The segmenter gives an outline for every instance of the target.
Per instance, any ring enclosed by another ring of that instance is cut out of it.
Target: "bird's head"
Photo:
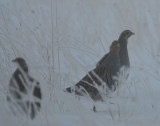
[[[127,39],[131,36],[135,34],[129,30],[126,30],[122,32],[120,36],[120,38],[124,38]]]
[[[118,54],[120,50],[120,46],[119,42],[115,40],[116,41],[113,41],[110,47],[110,51],[116,54]]]
[[[11,61],[13,61],[13,62],[18,64],[24,71],[28,72],[28,67],[24,59],[20,57],[17,58]]]

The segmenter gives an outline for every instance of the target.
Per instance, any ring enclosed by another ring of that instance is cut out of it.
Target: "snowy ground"
[[[106,126],[125,126],[133,126],[137,125],[144,126],[159,125],[160,123],[160,63],[160,18],[159,14],[160,0],[136,0],[132,1],[124,0],[70,0],[11,0],[0,0],[0,82],[0,126],[28,126],[32,125],[37,126]],[[90,70],[94,68],[97,62],[102,56],[108,52],[109,46],[113,40],[118,39],[120,33],[125,29],[129,29],[136,34],[129,39],[128,47],[131,66],[130,75],[125,85],[121,87],[116,95],[111,99],[104,103],[99,102],[95,103],[85,98],[78,98],[72,95],[62,92],[67,87],[73,85],[78,81]],[[41,111],[36,118],[32,121],[21,115],[14,116],[7,105],[6,98],[9,80],[16,67],[11,61],[16,57],[25,57],[30,68],[30,72],[32,76],[41,82],[43,96],[42,107]],[[99,112],[95,113],[91,110],[94,104]]]

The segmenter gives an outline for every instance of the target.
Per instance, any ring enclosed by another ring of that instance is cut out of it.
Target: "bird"
[[[110,47],[110,51],[108,54],[107,58],[105,58],[101,65],[95,66],[97,67],[90,71],[89,71],[87,75],[86,75],[76,84],[72,87],[70,87],[66,88],[66,91],[70,93],[74,92],[77,96],[78,95],[82,96],[86,94],[90,96],[92,100],[96,101],[100,100],[103,101],[102,91],[104,94],[111,91],[115,91],[115,88],[117,84],[117,80],[112,77],[117,76],[120,66],[120,60],[119,56],[120,46],[118,42],[119,41],[113,41]],[[98,88],[101,87],[102,89],[102,90]]]
[[[124,67],[122,66],[129,68],[130,67],[130,63],[129,59],[127,46],[128,42],[128,38],[133,35],[136,34],[129,30],[124,30],[120,35],[118,40],[118,44],[119,43],[121,48],[120,49],[119,55],[120,57],[120,67]],[[106,55],[104,55],[96,65],[96,66],[101,65],[108,56],[108,52]]]
[[[42,94],[41,92],[40,83],[34,79],[34,78],[29,75],[29,70],[28,66],[26,62],[23,58],[19,57],[18,57],[13,60],[12,61],[18,65],[18,67],[13,74],[10,80],[9,84],[9,88],[8,92],[9,92],[7,96],[7,100],[13,108],[13,104],[17,106],[14,107],[17,107],[19,111],[19,112],[24,113],[30,117],[32,119],[34,119],[38,111],[40,111],[41,105]]]
[[[122,32],[119,37],[118,41],[121,47],[119,54],[120,56],[120,67],[124,66],[125,67],[130,67],[130,63],[129,59],[127,46],[128,42],[128,38],[135,34],[136,33],[134,33],[129,30],[126,30]]]
[[[120,85],[126,81],[129,75],[130,65],[130,63],[128,53],[127,44],[128,46],[128,41],[129,37],[130,37],[136,33],[131,32],[133,31],[128,30],[124,30],[120,35],[118,39],[118,43],[119,43],[121,48],[120,49],[119,55],[120,59],[120,63],[119,78],[119,85]],[[104,58],[103,56],[101,60],[100,58],[100,60],[96,65],[96,66],[100,65],[105,61],[103,60],[107,59],[108,55],[107,53],[105,56],[104,54]]]

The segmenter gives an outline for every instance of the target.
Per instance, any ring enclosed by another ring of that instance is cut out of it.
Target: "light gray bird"
[[[7,96],[7,100],[10,104],[10,106],[14,104],[22,112],[30,116],[31,119],[33,119],[37,113],[37,111],[39,111],[41,107],[41,105],[40,101],[42,97],[40,86],[39,82],[32,78],[29,74],[28,66],[23,58],[17,58],[12,61],[16,63],[17,63],[19,67],[16,70],[13,74],[10,80],[9,87],[9,95]],[[30,97],[34,97],[32,98],[36,100],[34,101],[30,101],[29,99]],[[12,107],[13,109],[13,106]]]
[[[117,76],[117,72],[119,71],[120,65],[120,60],[119,56],[120,46],[118,42],[119,41],[115,41],[111,44],[110,48],[110,52],[108,54],[107,58],[105,58],[103,62],[94,69],[91,71],[78,82],[74,87],[70,87],[66,88],[66,91],[70,93],[73,92],[78,95],[83,95],[87,93],[92,99],[96,101],[97,100],[103,100],[101,93],[98,89],[99,86],[103,86],[107,88],[103,89],[106,90],[107,93],[110,89],[110,91],[114,91],[116,87],[117,83],[117,80],[113,78],[115,77],[113,76]]]

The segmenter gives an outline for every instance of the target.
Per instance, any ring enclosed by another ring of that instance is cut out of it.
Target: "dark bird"
[[[127,46],[128,42],[128,38],[133,35],[135,34],[129,30],[126,30],[122,32],[119,37],[118,42],[119,43],[121,48],[120,49],[119,55],[120,57],[120,67],[124,66],[125,67],[130,67],[130,63],[128,53]],[[107,60],[108,54],[108,52],[107,54],[103,56],[103,57],[97,64],[97,66],[102,64],[103,63],[106,58]]]
[[[10,80],[9,87],[9,95],[7,96],[7,100],[13,108],[13,105],[15,105],[16,109],[17,107],[19,111],[26,114],[27,115],[32,119],[34,118],[38,111],[40,111],[41,105],[41,100],[42,96],[39,82],[37,81],[29,75],[29,70],[27,65],[24,59],[22,58],[17,58],[12,61],[18,64],[18,68],[16,70],[13,74]]]
[[[107,94],[107,92],[114,91],[115,91],[116,86],[117,84],[117,80],[113,77],[116,76],[117,76],[120,66],[120,60],[119,56],[120,46],[118,42],[119,41],[115,41],[111,44],[110,48],[110,52],[108,54],[107,58],[105,58],[103,62],[94,69],[91,71],[78,82],[75,86],[66,88],[66,91],[70,93],[73,92],[75,92],[76,95],[84,95],[88,94],[92,99],[96,101],[97,100],[103,100],[102,96],[103,94]]]
[[[120,56],[120,67],[125,66],[126,67],[130,67],[130,63],[128,53],[127,46],[128,42],[128,38],[133,35],[135,34],[129,30],[126,30],[121,33],[119,38],[118,41],[121,47],[119,54]]]

